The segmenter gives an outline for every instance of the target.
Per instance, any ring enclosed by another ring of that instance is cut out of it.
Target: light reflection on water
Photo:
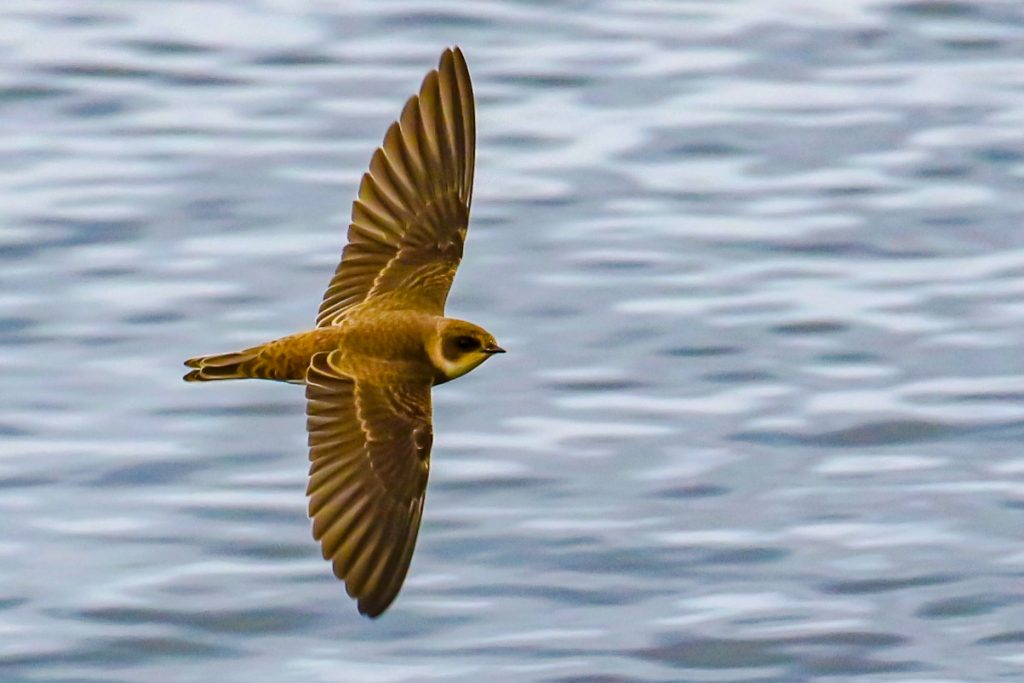
[[[1020,675],[1024,499],[1023,234],[1020,229],[1023,16],[1012,2],[885,2],[585,3],[577,6],[359,4],[54,2],[5,5],[0,147],[0,382],[0,678],[6,681],[293,680],[711,680],[1013,680]],[[435,393],[435,454],[427,512],[409,582],[387,617],[372,623],[358,617],[308,535],[302,393],[294,387],[252,383],[196,387],[179,382],[182,358],[251,344],[309,325],[340,250],[347,207],[374,145],[445,44],[465,48],[479,97],[480,150],[472,231],[449,311],[492,328],[512,353]]]

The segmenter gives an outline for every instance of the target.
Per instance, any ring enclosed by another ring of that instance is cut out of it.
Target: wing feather
[[[314,355],[307,373],[307,422],[310,449],[309,512],[313,522],[313,536],[320,542],[324,558],[331,561],[336,575],[345,582],[348,594],[357,599],[360,612],[370,616],[379,616],[397,596],[409,567],[422,514],[432,441],[430,382],[425,380],[392,386],[379,386],[345,375],[339,351]]]
[[[353,305],[379,298],[381,305],[415,309],[443,315],[444,305],[462,255],[469,217],[475,161],[475,115],[473,94],[468,68],[459,48],[444,50],[438,68],[426,74],[418,94],[407,100],[399,119],[388,128],[381,147],[374,152],[353,206],[347,244],[336,272],[326,291],[318,313],[317,326],[337,324]]]

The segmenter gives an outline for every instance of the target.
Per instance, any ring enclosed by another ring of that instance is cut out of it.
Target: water
[[[419,3],[12,1],[0,9],[0,520],[0,679],[7,681],[829,681],[1017,681],[1024,670],[1024,364],[1024,236],[1020,198],[1024,183],[1024,11],[1017,2],[745,0],[734,2]],[[448,311],[490,328],[511,352],[435,393],[435,452],[424,525],[408,582],[392,610],[376,623],[359,617],[311,540],[303,496],[306,461],[302,390],[268,383],[182,384],[183,358],[249,345],[309,326],[341,249],[348,208],[371,151],[444,45],[465,49],[478,91],[480,145],[472,231]]]

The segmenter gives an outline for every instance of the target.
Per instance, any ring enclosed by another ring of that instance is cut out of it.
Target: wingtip
[[[464,53],[458,45],[453,45],[446,48],[442,51],[439,61],[439,69],[443,69],[446,60],[451,60],[457,64],[461,62],[463,65],[466,62]]]
[[[357,603],[357,609],[360,614],[370,620],[376,620],[387,610],[390,605],[390,602],[384,606],[366,604],[360,599]]]
[[[463,72],[468,74],[468,66],[466,58],[463,52],[460,48],[456,46],[454,50],[455,63],[459,70]]]

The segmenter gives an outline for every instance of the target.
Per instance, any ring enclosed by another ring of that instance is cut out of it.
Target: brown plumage
[[[432,441],[431,387],[461,376],[503,350],[489,332],[468,322],[443,317],[445,301],[463,252],[471,204],[475,150],[474,100],[468,70],[459,48],[443,51],[438,69],[427,74],[418,93],[408,100],[398,121],[389,128],[360,185],[342,258],[321,303],[315,328],[234,353],[197,357],[187,361],[186,382],[256,378],[305,384],[311,467],[308,491],[314,536],[363,615],[379,616],[397,596],[409,567],[422,515]]]

